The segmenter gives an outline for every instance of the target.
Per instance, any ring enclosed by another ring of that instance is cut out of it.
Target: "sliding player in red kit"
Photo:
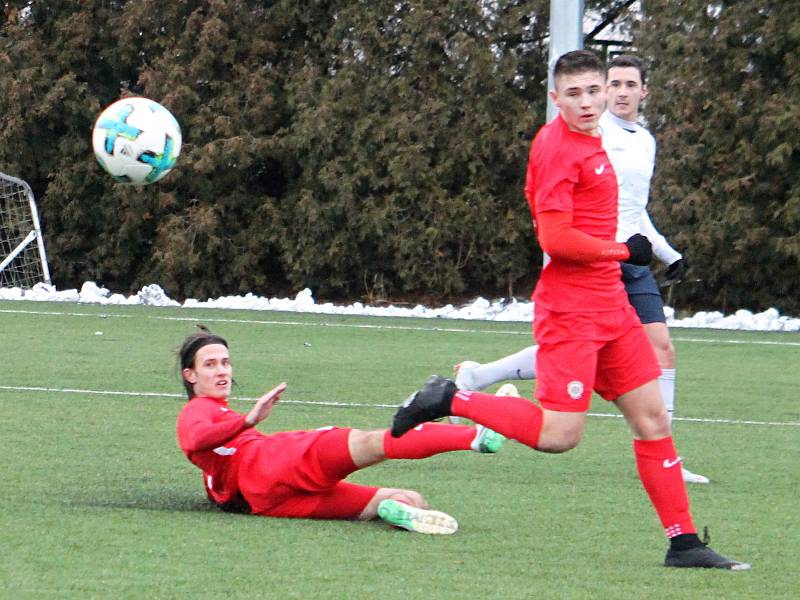
[[[747,570],[750,565],[725,558],[700,541],[690,513],[687,493],[657,380],[661,372],[656,356],[621,281],[619,260],[641,265],[650,263],[651,249],[648,239],[637,233],[623,243],[614,242],[617,225],[618,188],[616,176],[599,138],[598,121],[605,107],[605,70],[598,57],[587,51],[574,51],[561,56],[554,67],[555,90],[550,93],[561,114],[537,133],[531,148],[525,188],[540,245],[550,259],[543,270],[534,293],[534,334],[538,343],[536,396],[540,406],[518,397],[499,397],[484,393],[458,390],[453,382],[435,375],[399,408],[393,420],[392,434],[399,436],[421,422],[449,415],[464,416],[542,452],[560,453],[572,449],[580,442],[593,390],[618,407],[634,432],[633,446],[639,476],[671,543],[664,564],[673,567],[697,567]]]
[[[430,509],[419,491],[358,485],[343,481],[350,473],[388,459],[421,459],[445,452],[462,450],[493,454],[501,448],[504,437],[482,426],[468,427],[434,423],[420,427],[402,439],[394,439],[387,430],[367,431],[347,428],[325,427],[310,431],[290,431],[265,435],[254,427],[267,418],[287,386],[283,383],[264,394],[247,414],[239,414],[228,406],[232,380],[232,368],[227,341],[204,330],[187,337],[179,352],[183,381],[189,399],[177,418],[177,435],[180,448],[191,462],[201,470],[207,497],[223,510],[278,517],[370,520],[378,517],[395,526],[425,534],[452,534],[458,529],[457,521],[447,514]]]

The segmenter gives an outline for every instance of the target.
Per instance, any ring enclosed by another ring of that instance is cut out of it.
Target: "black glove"
[[[652,247],[648,238],[638,233],[636,233],[627,239],[625,244],[628,248],[630,256],[625,262],[635,265],[642,266],[647,266],[651,262],[652,256]]]
[[[665,275],[668,280],[680,280],[688,268],[688,263],[684,258],[680,258],[668,266]]]

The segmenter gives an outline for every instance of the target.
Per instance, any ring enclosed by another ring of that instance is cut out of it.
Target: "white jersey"
[[[649,197],[650,185],[655,165],[656,143],[649,131],[637,123],[624,120],[606,110],[601,116],[599,122],[603,146],[617,175],[619,191],[618,212],[618,223],[616,241],[623,242],[637,232],[645,236],[651,241],[654,254],[667,265],[671,264],[682,257],[655,228],[651,221],[646,209]]]

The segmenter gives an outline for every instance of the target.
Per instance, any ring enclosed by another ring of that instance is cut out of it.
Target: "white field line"
[[[787,342],[758,340],[733,340],[711,339],[671,337],[673,342],[708,343],[729,344],[752,345],[786,346],[791,347],[800,347],[800,342]],[[770,332],[762,332],[765,333],[772,333]]]
[[[15,310],[8,309],[0,309],[0,313],[20,314],[43,315],[63,316],[86,317],[106,318],[110,317],[121,318],[132,318],[134,315],[118,314],[92,313],[66,312],[56,311]]]
[[[175,321],[226,323],[286,326],[305,326],[332,327],[360,329],[423,331],[449,333],[488,334],[513,335],[531,337],[531,331],[490,330],[486,329],[475,329],[451,327],[440,327],[381,325],[346,323],[285,321],[253,319],[234,319],[212,318],[154,316],[147,316],[148,319]],[[710,338],[709,339],[672,336],[672,342],[679,342],[717,344],[760,345],[790,347],[800,347],[800,342],[761,340],[737,340]],[[119,314],[40,311],[0,309],[0,313],[10,313],[63,316],[106,318],[133,318],[139,315]],[[318,315],[322,316],[341,316],[339,315]],[[340,315],[344,316],[358,316],[356,315]],[[409,317],[394,317],[400,319]]]
[[[65,388],[55,388],[39,386],[12,386],[0,385],[0,391],[19,392],[39,392],[63,394],[75,394],[126,397],[150,397],[185,398],[185,394],[161,392],[135,392]],[[782,422],[708,418],[674,417],[673,420],[689,422],[740,425],[800,427],[800,422]],[[396,409],[399,404],[380,404],[326,401],[281,400],[281,404],[291,404],[348,408],[371,408]],[[622,418],[622,415],[613,413],[593,413],[589,412],[588,416],[603,418]],[[257,398],[243,397],[231,397],[235,400],[254,402]]]
[[[186,394],[163,392],[132,392],[101,390],[92,390],[68,388],[56,388],[32,386],[10,386],[0,385],[0,391],[40,392],[70,394],[96,395],[124,397],[153,397],[176,398],[185,398]],[[393,408],[397,406],[391,405],[358,403],[311,401],[281,400],[280,404],[292,404],[315,405],[346,407],[369,407]],[[251,402],[255,402],[256,398],[242,397],[232,397],[231,399]]]
[[[530,331],[508,331],[455,328],[408,326],[380,325],[345,323],[315,322],[285,321],[253,319],[233,319],[188,317],[146,316],[147,319],[174,321],[245,324],[291,326],[337,327],[342,328],[392,330],[423,331],[457,333],[487,333],[531,336]],[[39,311],[0,309],[0,313],[7,313],[62,316],[106,318],[133,318],[135,315],[98,313],[99,314]],[[358,315],[341,315],[343,316],[358,317]],[[341,316],[339,315],[318,315],[322,316]],[[378,317],[382,318],[393,318],[391,317]],[[406,317],[394,317],[400,319]]]
[[[183,317],[147,317],[161,320],[203,322],[270,325],[307,326],[330,327],[361,329],[394,330],[459,333],[481,333],[531,336],[530,331],[521,332],[515,331],[485,330],[448,327],[432,327],[410,326],[380,325],[345,323],[281,321],[242,319],[227,319],[215,318],[203,319]],[[394,317],[400,319],[406,317]],[[382,318],[392,318],[390,317],[378,317]]]

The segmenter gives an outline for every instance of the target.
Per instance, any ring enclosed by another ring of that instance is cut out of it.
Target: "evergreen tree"
[[[545,120],[549,0],[405,0],[389,3],[349,0],[288,1],[32,0],[0,3],[0,169],[28,180],[39,201],[54,279],[63,288],[92,279],[123,293],[157,281],[174,297],[203,297],[250,291],[262,294],[288,293],[309,285],[317,295],[334,299],[420,297],[442,301],[461,295],[528,291],[541,263],[522,189],[530,139]],[[680,284],[680,301],[694,308],[777,307],[785,312],[797,311],[800,203],[797,144],[792,137],[798,94],[796,15],[800,0],[751,2],[649,1],[635,43],[651,64],[651,95],[644,109],[660,145],[652,206],[655,222],[686,254],[703,285]],[[95,164],[90,145],[91,126],[102,108],[124,95],[144,95],[165,104],[181,122],[185,144],[176,169],[159,184],[142,188],[117,185]],[[586,11],[604,15],[629,6],[629,0],[587,0]]]
[[[649,0],[646,5],[646,17],[636,41],[643,54],[651,59],[650,94],[645,110],[660,146],[652,195],[654,220],[685,252],[700,285],[682,284],[682,300],[692,305],[725,310],[743,306],[760,310],[774,305],[786,313],[800,310],[798,260],[800,256],[800,185],[796,182],[800,163],[795,127],[800,114],[800,77],[798,20],[800,1],[722,1],[718,2]]]
[[[493,3],[416,1],[387,4],[350,0],[305,3],[237,1],[92,1],[4,2],[0,83],[10,91],[0,101],[4,118],[0,135],[0,167],[30,181],[40,202],[55,281],[62,287],[94,279],[114,289],[129,292],[156,280],[177,298],[254,291],[265,294],[308,286],[328,296],[412,294],[440,295],[518,282],[539,262],[521,190],[527,147],[531,133],[543,122],[545,65],[546,1]],[[184,145],[176,170],[154,187],[134,188],[117,185],[100,170],[91,155],[89,131],[101,108],[127,94],[151,97],[171,109],[183,127]]]
[[[162,0],[31,3],[22,10],[7,8],[2,37],[6,68],[0,75],[9,94],[0,99],[0,112],[6,116],[0,138],[0,166],[29,180],[39,200],[55,279],[59,285],[77,285],[92,278],[114,289],[132,291],[156,280],[177,296],[230,293],[284,285],[281,269],[270,242],[270,212],[283,187],[283,175],[271,139],[285,119],[276,39],[282,35],[267,18],[261,2],[166,2]],[[161,102],[176,114],[183,129],[184,145],[177,169],[159,185],[142,188],[117,185],[100,170],[92,155],[89,135],[95,117],[104,106],[125,95],[143,95]]]
[[[324,61],[297,72],[292,85],[297,106],[286,141],[299,159],[286,206],[292,236],[287,239],[286,256],[295,266],[292,273],[296,285],[304,282],[328,294],[380,296],[412,292],[448,295],[486,284],[493,286],[513,282],[529,274],[536,252],[522,189],[527,150],[536,115],[529,106],[528,89],[540,92],[547,66],[540,60],[534,73],[520,72],[519,48],[524,44],[542,49],[541,39],[517,38],[512,45],[507,38],[533,19],[517,5],[489,13],[476,2],[411,1],[394,3],[350,2],[337,13],[334,25],[323,33]],[[538,94],[539,120],[543,121],[544,94]]]

